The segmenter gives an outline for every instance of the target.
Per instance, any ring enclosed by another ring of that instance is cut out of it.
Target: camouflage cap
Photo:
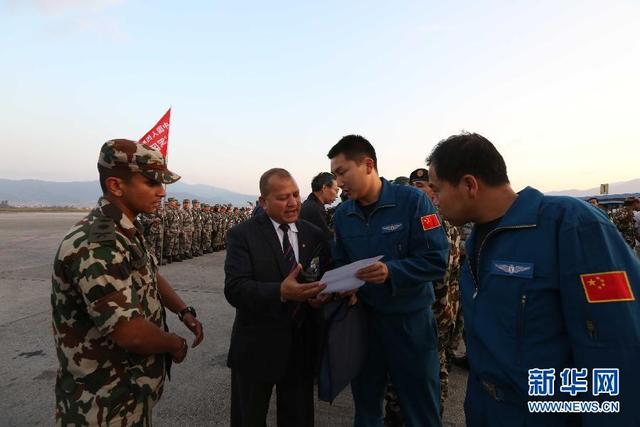
[[[175,197],[169,197],[167,200],[167,201],[172,202],[172,201],[176,201]]]
[[[427,169],[421,168],[419,168],[410,173],[409,182],[412,183],[418,181],[427,181],[429,180],[428,173]]]
[[[190,203],[190,199],[186,198],[184,199],[183,200],[183,204],[186,203]]]
[[[194,204],[196,204],[200,202],[196,199],[193,199],[191,202]]]
[[[179,180],[180,176],[168,170],[165,159],[159,151],[134,141],[123,139],[114,139],[106,142],[101,146],[98,162],[98,167],[110,170],[122,170],[136,173],[140,173],[146,177],[160,183],[166,184],[170,184]]]

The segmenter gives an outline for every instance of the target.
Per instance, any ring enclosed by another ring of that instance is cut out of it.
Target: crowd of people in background
[[[140,221],[144,228],[144,234],[149,251],[154,255],[160,265],[174,262],[178,262],[225,249],[226,232],[233,226],[245,220],[251,216],[251,207],[235,207],[230,204],[215,204],[201,203],[196,199],[183,199],[181,207],[175,197],[169,197],[162,206],[154,213],[144,213],[139,216]]]

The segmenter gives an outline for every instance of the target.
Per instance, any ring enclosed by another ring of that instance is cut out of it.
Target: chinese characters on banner
[[[167,154],[169,135],[170,121],[171,107],[167,111],[151,130],[150,130],[138,141],[141,143],[155,149],[159,150],[166,159]]]

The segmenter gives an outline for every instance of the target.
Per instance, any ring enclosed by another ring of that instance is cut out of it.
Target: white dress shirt
[[[297,238],[298,231],[295,223],[289,223],[288,238],[293,250],[296,261],[299,263],[299,255],[298,236]],[[283,244],[284,234],[283,230],[280,228],[280,224],[270,218],[279,239],[281,248],[282,248]]]

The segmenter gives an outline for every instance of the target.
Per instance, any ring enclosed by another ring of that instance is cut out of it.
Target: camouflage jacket
[[[142,356],[128,352],[118,346],[109,337],[118,322],[142,316],[160,327],[165,327],[164,311],[157,286],[157,265],[146,249],[139,221],[132,222],[115,206],[102,197],[97,207],[71,229],[61,243],[55,258],[53,268],[51,301],[53,318],[53,331],[59,366],[56,379],[56,421],[62,425],[106,425],[110,423],[129,425],[132,420],[128,417],[135,408],[153,406],[162,394],[165,371],[165,364],[163,355]]]
[[[637,238],[636,233],[635,226],[635,222],[634,215],[632,210],[624,207],[617,209],[611,216],[611,219],[618,229],[622,235],[625,241],[633,248],[635,247],[635,242]]]
[[[188,209],[182,209],[180,210],[182,222],[182,227],[183,231],[192,231],[193,229],[194,221],[192,209]]]
[[[202,213],[201,209],[197,208],[191,208],[191,212],[193,221],[193,225],[194,229],[201,229],[202,225]]]

